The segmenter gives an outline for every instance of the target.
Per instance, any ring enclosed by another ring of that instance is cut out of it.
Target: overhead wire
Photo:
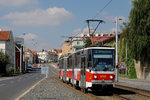
[[[91,19],[94,19],[107,7],[112,1],[113,0],[110,0],[99,12]],[[82,28],[80,33],[78,33],[74,36],[72,37],[75,37],[80,34],[84,32],[83,31],[85,27]],[[85,20],[84,23],[85,24]],[[86,25],[84,25],[84,26],[85,26]]]
[[[107,6],[113,1],[111,0],[98,12],[92,19],[96,18]]]

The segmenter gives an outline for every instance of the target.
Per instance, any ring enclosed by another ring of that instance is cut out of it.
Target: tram
[[[75,86],[77,86],[86,91],[89,89],[93,90],[94,91],[103,89],[104,87],[111,88],[112,88],[115,82],[115,74],[114,70],[115,66],[115,49],[110,47],[89,47],[77,51],[74,53],[70,54],[70,55],[59,60],[59,78],[65,82],[70,83]]]

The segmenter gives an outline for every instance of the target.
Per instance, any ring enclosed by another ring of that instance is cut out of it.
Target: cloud
[[[45,10],[41,9],[37,9],[33,11],[29,12],[20,12],[10,13],[4,16],[3,15],[3,19],[8,20],[10,20],[13,25],[20,26],[39,26],[43,25],[54,26],[59,25],[63,22],[69,20],[73,18],[73,14],[72,13],[68,11],[63,8],[62,8],[52,7],[54,8],[49,8]]]
[[[71,33],[71,35],[76,36],[77,35],[78,36],[82,34],[87,34],[89,31],[88,27],[83,28],[81,29],[82,28],[76,29]]]
[[[50,44],[43,39],[37,35],[32,33],[29,33],[21,36],[20,37],[24,38],[26,48],[28,48],[32,50],[39,50],[37,51],[44,49],[49,49],[50,46],[51,48]]]
[[[39,2],[36,0],[0,0],[0,6],[6,7],[5,6],[13,7],[17,7],[27,5],[37,4]]]
[[[114,22],[116,21],[116,16],[112,16],[107,13],[108,12],[105,12],[100,15],[103,17],[104,21]],[[127,22],[127,18],[126,18],[123,16],[118,16],[118,19],[122,19],[118,22],[120,23]],[[108,22],[106,22],[106,23],[107,23]]]

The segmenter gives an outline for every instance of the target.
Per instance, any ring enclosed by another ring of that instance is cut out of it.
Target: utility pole
[[[116,60],[116,64],[115,62],[116,68],[116,79],[115,77],[117,83],[118,81],[118,17],[116,15],[116,58],[115,56]]]
[[[116,66],[116,79],[115,77],[117,83],[118,81],[119,74],[118,61],[118,20],[122,20],[120,17],[119,19],[117,15],[116,17],[116,58],[115,56],[116,60],[115,58],[116,62],[115,64]]]

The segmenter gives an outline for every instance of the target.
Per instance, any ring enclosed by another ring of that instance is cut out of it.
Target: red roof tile
[[[56,53],[61,53],[63,51],[60,49],[56,49]]]
[[[102,42],[108,40],[115,37],[115,34],[109,34],[111,35],[105,34],[103,36],[99,35],[99,36],[94,35],[93,37],[93,41],[94,41],[97,42],[95,41]],[[84,39],[91,38],[86,36],[88,35],[83,35],[85,36],[81,39],[86,38]]]
[[[0,31],[0,40],[6,40],[4,41],[8,40],[10,32],[11,31]]]

